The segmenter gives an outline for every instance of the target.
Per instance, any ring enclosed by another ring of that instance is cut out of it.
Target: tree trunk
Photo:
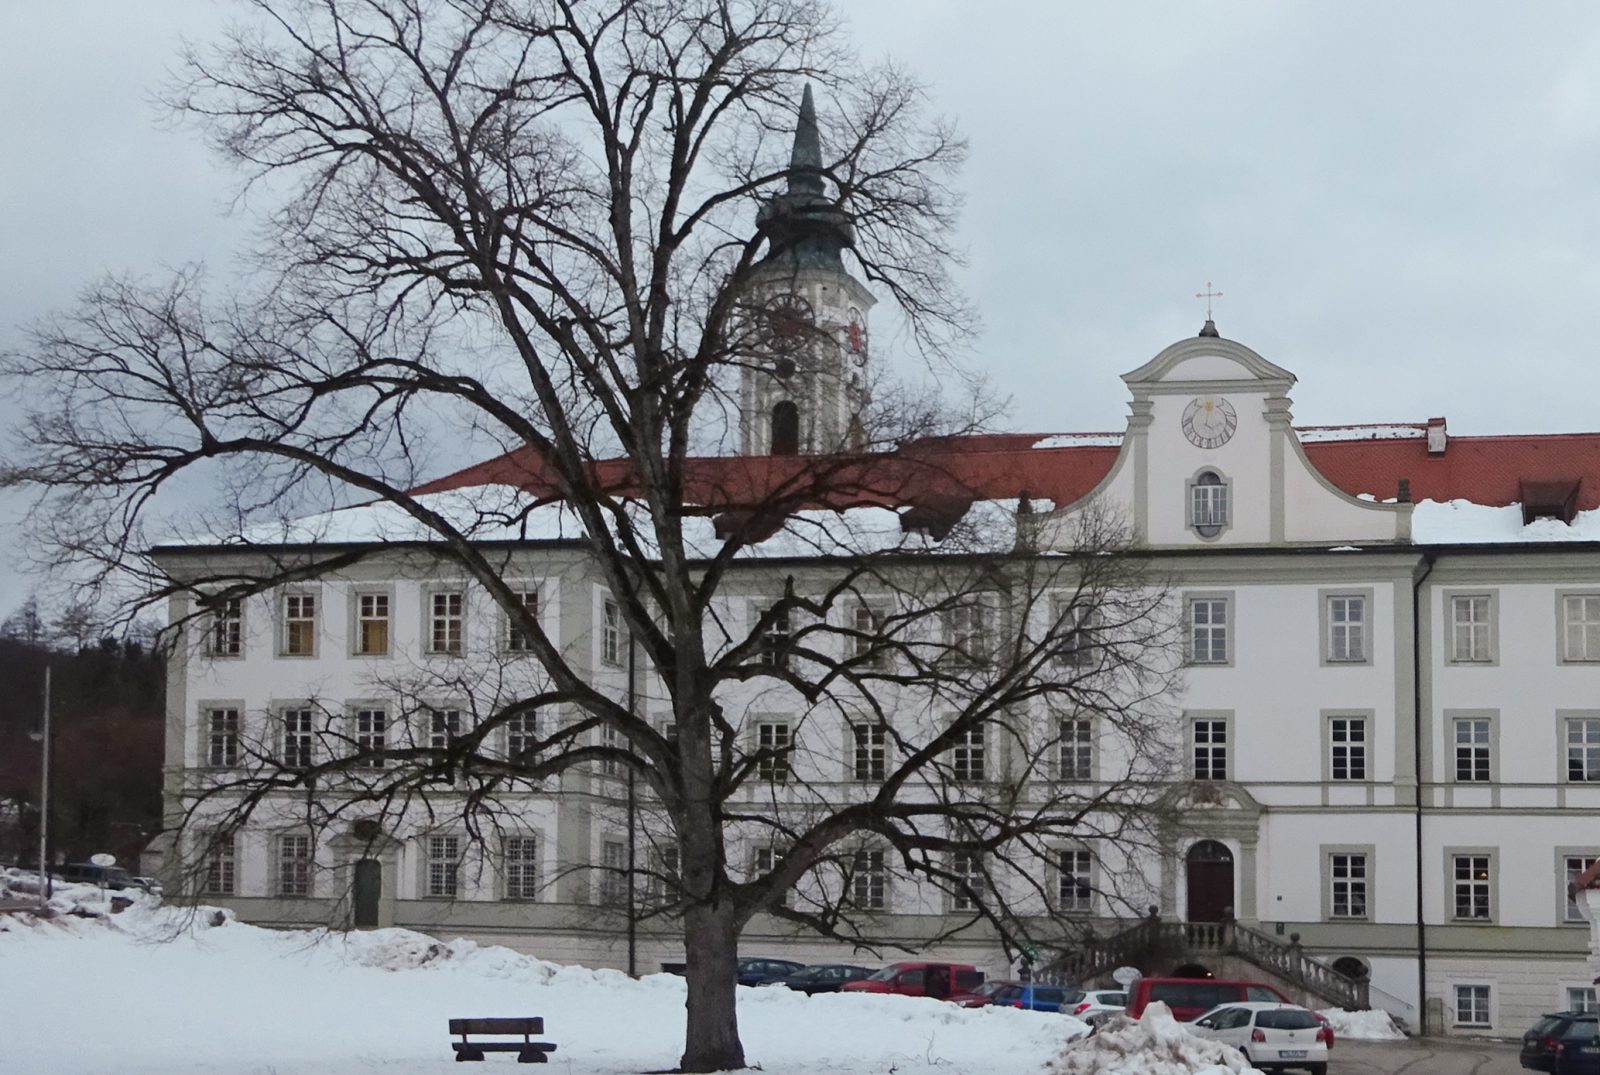
[[[684,914],[687,992],[686,1045],[680,1064],[682,1072],[699,1073],[745,1068],[745,1059],[738,1032],[736,1007],[738,930],[732,908],[716,903],[708,905],[691,905]]]

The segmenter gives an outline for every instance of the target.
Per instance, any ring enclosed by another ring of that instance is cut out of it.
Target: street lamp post
[[[39,908],[41,912],[45,909],[52,892],[52,887],[47,858],[50,779],[51,727],[51,669],[47,663],[44,671],[42,728],[29,736],[41,742],[41,783],[38,864],[40,878],[39,897]]]

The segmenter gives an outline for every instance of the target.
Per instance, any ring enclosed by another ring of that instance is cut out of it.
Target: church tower
[[[810,84],[804,91],[791,157],[787,191],[772,197],[757,213],[757,230],[768,242],[767,252],[755,267],[748,297],[757,354],[741,371],[740,417],[742,453],[749,455],[822,454],[860,447],[863,440],[860,422],[867,399],[868,312],[876,299],[844,269],[841,253],[855,241],[850,217],[826,194],[821,148]]]

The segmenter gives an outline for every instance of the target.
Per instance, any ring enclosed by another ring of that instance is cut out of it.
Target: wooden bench
[[[542,1035],[544,1031],[543,1017],[517,1017],[513,1018],[462,1018],[449,1020],[450,1035],[459,1035],[461,1040],[451,1043],[458,1061],[484,1061],[486,1052],[517,1052],[519,1063],[547,1063],[547,1053],[555,1051],[557,1045],[531,1040],[534,1035]],[[469,1035],[522,1035],[522,1041],[469,1041]]]

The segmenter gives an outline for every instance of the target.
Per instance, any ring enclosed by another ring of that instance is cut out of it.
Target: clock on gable
[[[1212,449],[1220,447],[1229,441],[1237,428],[1237,414],[1230,402],[1221,396],[1201,396],[1194,399],[1185,407],[1181,419],[1181,426],[1186,437],[1196,446],[1205,449]]]

